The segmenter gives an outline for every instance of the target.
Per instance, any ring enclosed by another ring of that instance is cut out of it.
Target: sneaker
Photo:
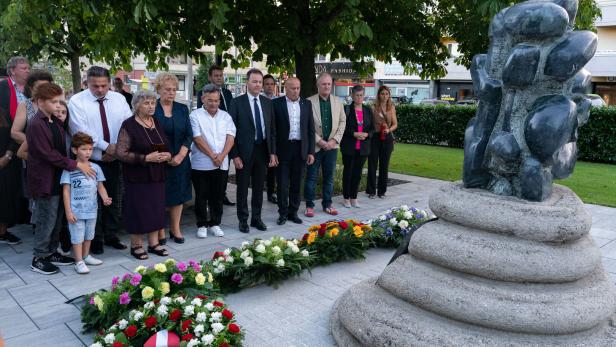
[[[74,265],[75,271],[79,274],[86,274],[90,272],[90,271],[85,262],[86,261],[82,261],[78,262]]]
[[[350,200],[346,199],[344,199],[341,204],[342,204],[343,207],[347,208],[351,208],[351,205]]]
[[[64,256],[56,252],[54,252],[54,253],[47,257],[46,259],[50,261],[53,265],[57,265],[62,266],[71,265],[75,263],[74,258],[70,257]]]
[[[213,234],[218,237],[220,237],[224,236],[224,232],[222,230],[219,226],[213,226],[208,229],[212,234]]]
[[[60,245],[57,249],[56,252],[63,256],[68,256],[66,257],[70,256],[70,250],[65,252]]]
[[[54,274],[59,272],[59,271],[58,267],[54,265],[46,258],[40,258],[34,257],[31,264],[30,269],[35,272],[48,275]]]
[[[104,262],[101,260],[96,258],[91,255],[87,255],[83,260],[84,261],[86,265],[90,265],[95,266],[100,265]]]
[[[207,238],[207,227],[199,227],[197,231],[197,238]]]
[[[8,231],[7,231],[2,235],[0,235],[0,243],[2,243],[12,245],[16,245],[21,243],[22,242],[20,238],[17,237]]]

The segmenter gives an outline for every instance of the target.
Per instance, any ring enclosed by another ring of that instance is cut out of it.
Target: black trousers
[[[380,196],[385,195],[387,189],[388,173],[388,168],[393,148],[394,139],[392,135],[389,133],[385,140],[381,141],[379,136],[373,136],[371,140],[371,152],[368,159],[368,173],[366,193],[370,195],[374,195],[376,194]],[[377,180],[377,167],[378,169],[378,183]]]
[[[267,146],[264,141],[261,145],[255,145],[251,158],[242,158],[243,164],[243,168],[236,171],[237,192],[236,196],[237,216],[240,221],[247,221],[249,216],[248,206],[247,201],[249,184],[252,184],[252,195],[251,206],[252,220],[256,220],[261,219],[261,212],[263,201],[263,190],[268,161],[268,153]]]
[[[363,167],[367,159],[367,156],[362,156],[357,149],[353,155],[342,155],[343,165],[343,182],[342,180],[343,196],[344,199],[356,199],[357,197]]]
[[[276,191],[277,174],[278,168],[276,167],[269,167],[267,168],[266,181],[267,193],[268,197],[275,193]]]
[[[304,172],[306,167],[306,162],[302,159],[301,150],[301,141],[288,141],[287,148],[291,154],[289,159],[280,160],[277,170],[277,176],[278,184],[277,188],[278,208],[279,215],[284,217],[294,215],[296,215],[301,203],[300,190]]]
[[[101,168],[106,180],[104,184],[108,194],[112,199],[112,204],[108,206],[104,206],[99,195],[98,198],[98,206],[96,226],[95,236],[93,242],[94,245],[102,246],[103,242],[108,242],[118,240],[118,232],[120,228],[121,212],[120,206],[121,202],[121,193],[120,174],[121,176],[120,162],[116,160],[112,162],[96,162]]]
[[[217,226],[221,224],[222,214],[223,214],[224,184],[228,174],[227,170],[216,169],[214,170],[192,170],[192,180],[195,192],[195,211],[197,222],[197,227],[206,227]],[[208,217],[208,209],[209,211],[209,220]]]

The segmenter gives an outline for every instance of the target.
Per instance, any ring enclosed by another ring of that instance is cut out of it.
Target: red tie
[[[109,143],[110,141],[110,133],[107,120],[106,112],[103,103],[105,99],[101,98],[102,99],[96,99],[99,104],[99,108],[102,125],[103,133],[103,140]]]

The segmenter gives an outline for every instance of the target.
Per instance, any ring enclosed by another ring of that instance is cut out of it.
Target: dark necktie
[[[262,129],[261,116],[257,101],[257,98],[254,98],[254,112],[255,116],[256,136],[257,134],[256,143],[257,145],[262,143],[264,138],[263,132]]]
[[[101,98],[102,99],[96,99],[99,104],[99,108],[102,126],[103,134],[103,140],[109,143],[110,141],[110,133],[107,120],[106,112],[103,103],[105,99]]]

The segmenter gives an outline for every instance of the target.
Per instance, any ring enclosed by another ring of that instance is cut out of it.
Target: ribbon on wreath
[[[165,329],[160,331],[153,335],[145,342],[144,347],[180,347],[180,340],[178,335]]]

